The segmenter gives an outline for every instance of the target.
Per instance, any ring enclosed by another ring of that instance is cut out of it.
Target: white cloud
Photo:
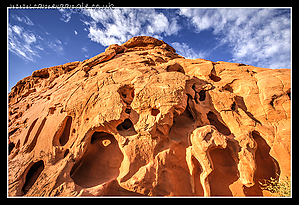
[[[196,52],[185,43],[173,42],[171,45],[174,47],[178,54],[186,58],[191,59],[204,58],[206,57],[208,53],[204,52]]]
[[[16,25],[12,26],[8,26],[9,47],[9,51],[10,51],[26,61],[32,61],[34,62],[36,57],[40,57],[34,46],[37,40],[35,35],[32,33],[26,30],[23,27]]]
[[[286,10],[268,9],[181,9],[179,13],[181,15],[187,17],[191,25],[195,27],[197,33],[212,28],[214,35],[220,35],[220,43],[228,43],[232,48],[231,52],[233,57],[232,61],[250,64],[262,67],[279,68],[285,67],[290,68],[290,18]]]
[[[20,36],[21,36],[21,35],[23,28],[17,25],[13,25],[15,26],[12,26],[12,30]]]
[[[12,15],[13,18],[20,22],[22,22],[28,25],[33,26],[34,24],[30,19],[30,18],[26,16],[24,17],[20,17],[16,15]]]
[[[89,57],[88,50],[84,45],[81,49],[84,54],[84,57],[88,58]]]
[[[88,16],[92,19],[89,21],[84,20],[83,23],[89,27],[88,30],[89,32],[88,37],[93,41],[102,44],[103,46],[107,46],[111,44],[122,44],[130,38],[137,35],[147,35],[156,36],[160,37],[160,40],[163,36],[177,35],[177,34],[181,27],[178,24],[175,18],[169,19],[162,13],[157,12],[153,9],[123,9],[103,10],[85,9],[82,13],[87,16]]]
[[[88,52],[88,50],[85,46],[81,48],[82,50],[82,52]]]
[[[63,54],[64,47],[63,49],[62,42],[60,40],[56,39],[55,41],[50,41],[47,43],[50,48],[55,52],[59,54]]]
[[[75,30],[74,32],[76,36],[78,34],[79,33]]]
[[[58,11],[62,14],[62,18],[61,16],[60,20],[66,22],[64,23],[68,23],[71,19],[71,15],[76,12],[71,9],[58,9]]]
[[[63,54],[64,48],[61,41],[57,39],[49,37],[49,33],[43,35],[47,35],[46,39],[40,36],[34,31],[29,30],[19,25],[9,25],[8,28],[8,45],[9,51],[13,53],[27,62],[32,61],[30,62],[35,62],[37,58],[41,58],[40,53],[41,52],[43,51],[47,53],[47,48],[52,50],[60,55]]]

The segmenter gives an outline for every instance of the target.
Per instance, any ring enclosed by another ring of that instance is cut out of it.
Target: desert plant
[[[280,180],[279,181],[279,177],[275,178],[272,178],[271,176],[270,180],[265,180],[264,179],[265,183],[259,182],[261,186],[261,189],[266,190],[270,192],[272,196],[281,197],[287,197],[291,196],[291,182],[290,177],[286,176]]]

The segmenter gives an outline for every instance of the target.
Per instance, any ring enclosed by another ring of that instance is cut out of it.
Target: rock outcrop
[[[8,176],[9,196],[262,196],[270,193],[261,189],[259,182],[274,177],[290,176],[290,69],[267,69],[237,63],[217,62],[201,59],[186,59],[178,55],[173,48],[161,40],[150,37],[138,36],[121,45],[111,45],[102,53],[90,59],[34,71],[32,75],[21,80],[14,86],[9,94],[9,114],[8,131],[9,139]]]

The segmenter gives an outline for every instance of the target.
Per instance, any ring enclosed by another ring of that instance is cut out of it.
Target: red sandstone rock
[[[9,174],[9,196],[174,196],[260,196],[268,194],[260,189],[258,182],[271,177],[290,175],[290,69],[267,69],[237,63],[215,62],[202,59],[189,60],[177,55],[172,47],[161,41],[151,37],[138,36],[121,45],[110,45],[105,52],[82,62],[75,62],[34,71],[32,75],[21,80],[14,86],[9,94]]]

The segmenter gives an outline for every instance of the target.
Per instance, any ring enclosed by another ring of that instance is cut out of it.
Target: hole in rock
[[[193,125],[195,121],[191,113],[187,107],[184,112],[180,115],[173,118],[173,124],[170,129],[169,132],[168,137],[173,140],[177,142],[183,141],[188,139],[188,134],[190,130],[194,129]]]
[[[30,126],[26,135],[23,145],[25,145],[27,142],[30,134],[32,130],[38,119],[38,118],[34,120]]]
[[[101,139],[104,140],[107,138],[111,137],[112,135],[108,133],[104,132],[94,132],[94,133],[91,138],[91,144],[95,144],[97,140]]]
[[[156,108],[152,108],[151,113],[152,116],[157,116],[160,112],[160,110]]]
[[[209,76],[209,78],[215,82],[219,82],[221,79],[221,78],[211,73]]]
[[[130,108],[126,108],[125,113],[130,114],[131,113],[131,109]]]
[[[228,91],[232,93],[233,93],[233,88],[228,84],[227,84],[221,89],[224,90]]]
[[[196,85],[194,83],[192,86],[192,88],[196,93]]]
[[[9,145],[9,155],[12,154],[13,155],[12,158],[17,155],[20,149],[19,150],[20,146],[20,138],[15,146],[15,144],[11,142]]]
[[[291,92],[290,89],[287,93],[287,94],[290,100],[291,98]]]
[[[230,135],[231,133],[228,127],[218,120],[217,116],[211,111],[209,111],[209,113],[207,115],[208,120],[210,121],[211,125],[214,125],[217,129],[220,132],[225,135]]]
[[[129,135],[133,135],[137,134],[137,133],[134,128],[133,124],[131,120],[127,118],[128,119],[125,119],[123,123],[119,124],[117,127],[118,132],[122,135],[126,136]]]
[[[132,120],[127,119],[122,123],[122,127],[126,130],[127,130],[133,126],[132,122],[130,121]]]
[[[66,144],[69,139],[70,132],[72,121],[72,117],[68,116],[69,117],[65,117],[67,118],[66,123],[64,127],[63,132],[59,139],[59,141],[61,145],[62,146]]]
[[[133,127],[133,124],[130,119],[125,119],[124,122],[117,126],[117,130],[127,130],[132,127]]]
[[[32,186],[35,182],[42,171],[43,171],[44,167],[44,162],[41,160],[32,165],[29,170],[26,176],[25,182],[22,189],[24,195],[25,195]]]
[[[122,87],[121,86],[118,90],[118,94],[119,93],[123,101],[127,104],[131,104],[132,100],[133,102],[134,94],[134,88],[130,85],[126,85]]]
[[[204,101],[206,98],[206,90],[201,90],[199,93],[199,97],[200,95],[199,99],[200,101]]]
[[[9,149],[9,155],[13,149],[15,146],[16,145],[12,142],[10,142],[8,147]]]
[[[233,183],[238,180],[238,176],[239,174],[236,162],[235,161],[231,155],[229,149],[227,148],[223,149],[217,148],[209,151],[210,157],[213,164],[214,165],[214,169],[208,177],[209,185],[210,183],[211,196],[232,196],[232,192],[230,190],[229,186]]]
[[[270,180],[271,177],[277,179],[278,179],[277,173],[279,176],[280,174],[280,168],[278,163],[269,153],[271,148],[270,147],[267,143],[263,137],[261,137],[260,133],[256,131],[252,131],[252,136],[253,138],[257,144],[257,148],[255,154],[256,169],[255,174],[255,185],[251,187],[248,187],[244,186],[244,192],[246,196],[262,196],[263,194],[259,182],[260,182],[264,184],[267,182],[264,180]]]
[[[37,142],[37,140],[46,122],[47,118],[45,117],[40,124],[40,125],[32,141],[31,142],[31,143],[28,147],[25,152],[27,153],[31,152],[34,148]]]
[[[167,69],[166,67],[167,72],[180,72],[184,74],[185,74],[185,72],[183,68],[180,64],[176,63],[175,63],[172,65],[167,66]]]
[[[277,178],[276,174],[280,174],[280,171],[278,163],[273,157],[271,157],[269,153],[271,148],[270,147],[265,140],[260,136],[259,132],[255,131],[252,132],[252,137],[253,137],[257,144],[257,148],[255,153],[255,157],[257,166],[257,169],[255,175],[256,179],[270,179],[270,177],[275,178]]]
[[[235,111],[236,109],[236,103],[234,101],[233,104],[231,106],[231,110]]]
[[[17,127],[15,128],[7,134],[10,136],[13,135],[15,132],[19,130],[19,128]]]
[[[274,109],[274,102],[275,98],[272,98],[270,102],[270,104]]]
[[[68,155],[69,151],[69,149],[66,149],[65,154],[64,152],[64,157],[62,158],[64,158]]]
[[[184,112],[180,115],[178,116],[173,118],[173,125],[176,126],[180,127],[187,126],[193,123],[194,123],[194,119],[191,113],[187,107]]]
[[[123,159],[123,155],[119,148],[118,143],[112,134],[104,132],[95,132],[91,138],[91,143],[89,147],[87,152],[83,155],[82,159],[74,165],[71,171],[71,177],[75,183],[85,188],[92,187],[106,182],[111,180],[116,179],[119,174],[119,170],[121,163]]]
[[[61,123],[58,127],[59,127],[55,134],[54,138],[53,139],[53,145],[63,146],[68,142],[70,133],[71,131],[72,118],[71,116],[67,116]],[[74,128],[72,131],[74,132]]]

